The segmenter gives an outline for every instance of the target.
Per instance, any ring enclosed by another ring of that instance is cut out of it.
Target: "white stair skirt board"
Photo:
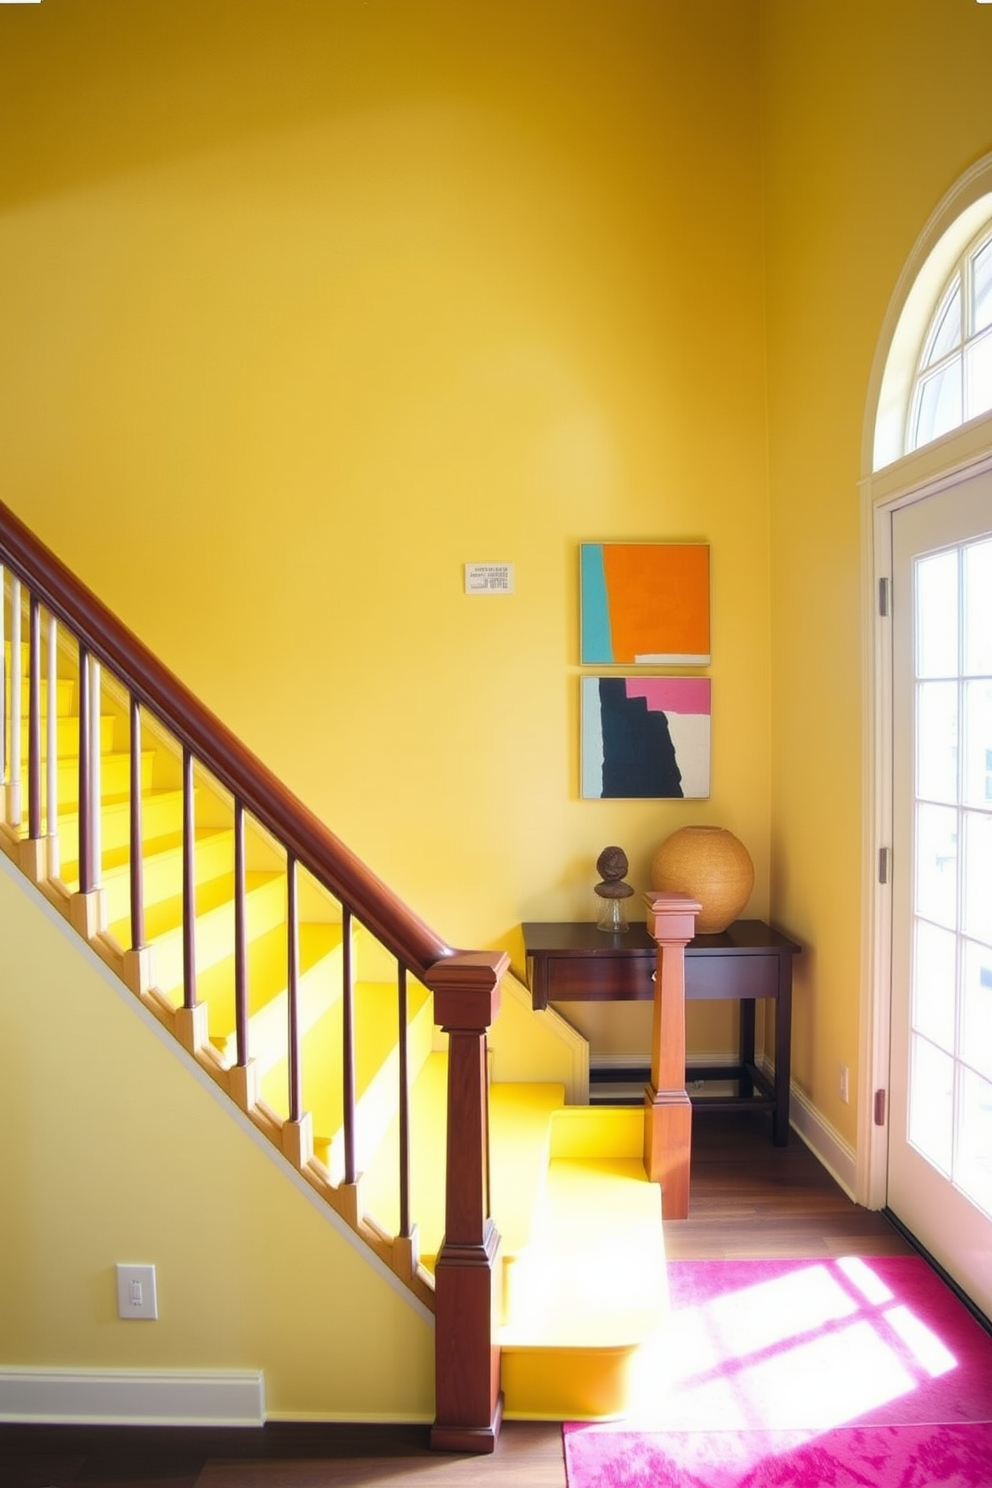
[[[92,1424],[96,1425],[261,1426],[265,1421],[264,1378],[261,1371],[147,1371],[14,1369],[0,1368],[0,1423]]]

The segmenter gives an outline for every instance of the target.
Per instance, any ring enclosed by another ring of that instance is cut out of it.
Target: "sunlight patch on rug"
[[[914,1256],[821,1260],[672,1262],[667,1266],[673,1309],[642,1378],[639,1396],[623,1422],[565,1425],[564,1439],[569,1488],[774,1488],[786,1484],[801,1488],[890,1488],[992,1488],[992,1339],[926,1263]]]
[[[923,1259],[904,1256],[837,1260],[672,1262],[668,1268],[672,1312],[658,1339],[627,1418],[641,1425],[679,1429],[824,1429],[859,1422],[943,1422],[992,1418],[992,1341]]]

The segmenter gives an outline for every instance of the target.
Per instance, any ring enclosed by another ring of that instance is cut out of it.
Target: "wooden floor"
[[[505,1423],[496,1453],[488,1457],[447,1457],[429,1451],[426,1427],[367,1427],[271,1424],[259,1430],[53,1427],[0,1425],[0,1485],[4,1488],[64,1488],[75,1483],[90,1488],[319,1488],[412,1482],[423,1488],[470,1488],[474,1485],[517,1485],[521,1488],[564,1488],[565,1480],[558,1424]],[[869,1213],[852,1204],[795,1134],[787,1148],[774,1148],[766,1114],[699,1113],[694,1122],[690,1218],[666,1225],[666,1251],[670,1259],[908,1253],[911,1248],[881,1214]]]

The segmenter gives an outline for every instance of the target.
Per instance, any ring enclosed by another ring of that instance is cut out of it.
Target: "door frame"
[[[892,661],[890,621],[880,613],[879,598],[882,581],[891,581],[891,516],[895,510],[992,468],[992,413],[975,419],[908,456],[900,453],[917,357],[936,297],[954,262],[983,222],[992,216],[992,154],[985,154],[958,179],[936,205],[905,262],[884,317],[869,378],[861,451],[862,695],[862,851],[861,980],[857,1130],[854,1195],[857,1202],[873,1210],[886,1206],[888,1125],[875,1123],[875,1091],[888,1091],[891,990],[891,889],[879,880],[880,853],[892,845]]]
[[[865,613],[871,616],[870,643],[865,672],[866,796],[863,818],[865,891],[864,983],[869,993],[862,1001],[859,1055],[860,1068],[869,1077],[861,1083],[862,1097],[859,1103],[855,1198],[868,1208],[877,1209],[886,1205],[888,1169],[888,1106],[892,973],[892,901],[891,890],[893,699],[893,650],[891,616],[891,525],[894,512],[992,471],[992,416],[986,416],[943,440],[866,481],[869,571]],[[878,1091],[885,1091],[885,1120],[880,1125],[875,1118],[875,1098]]]

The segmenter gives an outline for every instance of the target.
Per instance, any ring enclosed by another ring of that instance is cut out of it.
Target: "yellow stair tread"
[[[195,896],[195,912],[198,918],[216,909],[230,908],[233,915],[234,879],[233,873],[197,884]],[[182,923],[182,896],[176,896],[146,908],[145,925],[147,939],[152,942],[159,936],[180,930]],[[280,875],[270,872],[252,871],[246,874],[246,891],[249,895],[255,890],[277,881]],[[110,932],[120,938],[120,933],[127,934],[127,920],[110,924]]]
[[[281,924],[248,941],[246,973],[249,1017],[253,1017],[278,999],[285,999],[288,977],[288,953],[286,927]],[[234,1034],[236,1019],[234,999],[234,977],[232,960],[228,958],[199,973],[197,978],[198,996],[210,1005],[210,1037],[216,1047],[223,1047]],[[298,927],[298,975],[301,982],[314,970],[322,965],[341,944],[342,934],[340,924],[303,922]],[[249,1033],[250,1053],[257,1055],[257,1047],[252,1047]]]
[[[183,834],[179,830],[144,842],[142,846],[142,858],[145,865],[158,856],[182,852]],[[128,870],[131,858],[130,843],[111,848],[102,848],[102,864],[104,875]],[[198,827],[195,832],[195,844],[201,847],[223,835],[232,836],[230,829],[218,827]],[[66,873],[75,876],[78,872],[78,861],[74,858],[67,858],[63,865]]]
[[[532,1243],[513,1265],[507,1319],[500,1339],[504,1347],[621,1347],[639,1342],[654,1333],[668,1311],[660,1187],[647,1179],[640,1159],[625,1158],[551,1159],[544,1198]]]

